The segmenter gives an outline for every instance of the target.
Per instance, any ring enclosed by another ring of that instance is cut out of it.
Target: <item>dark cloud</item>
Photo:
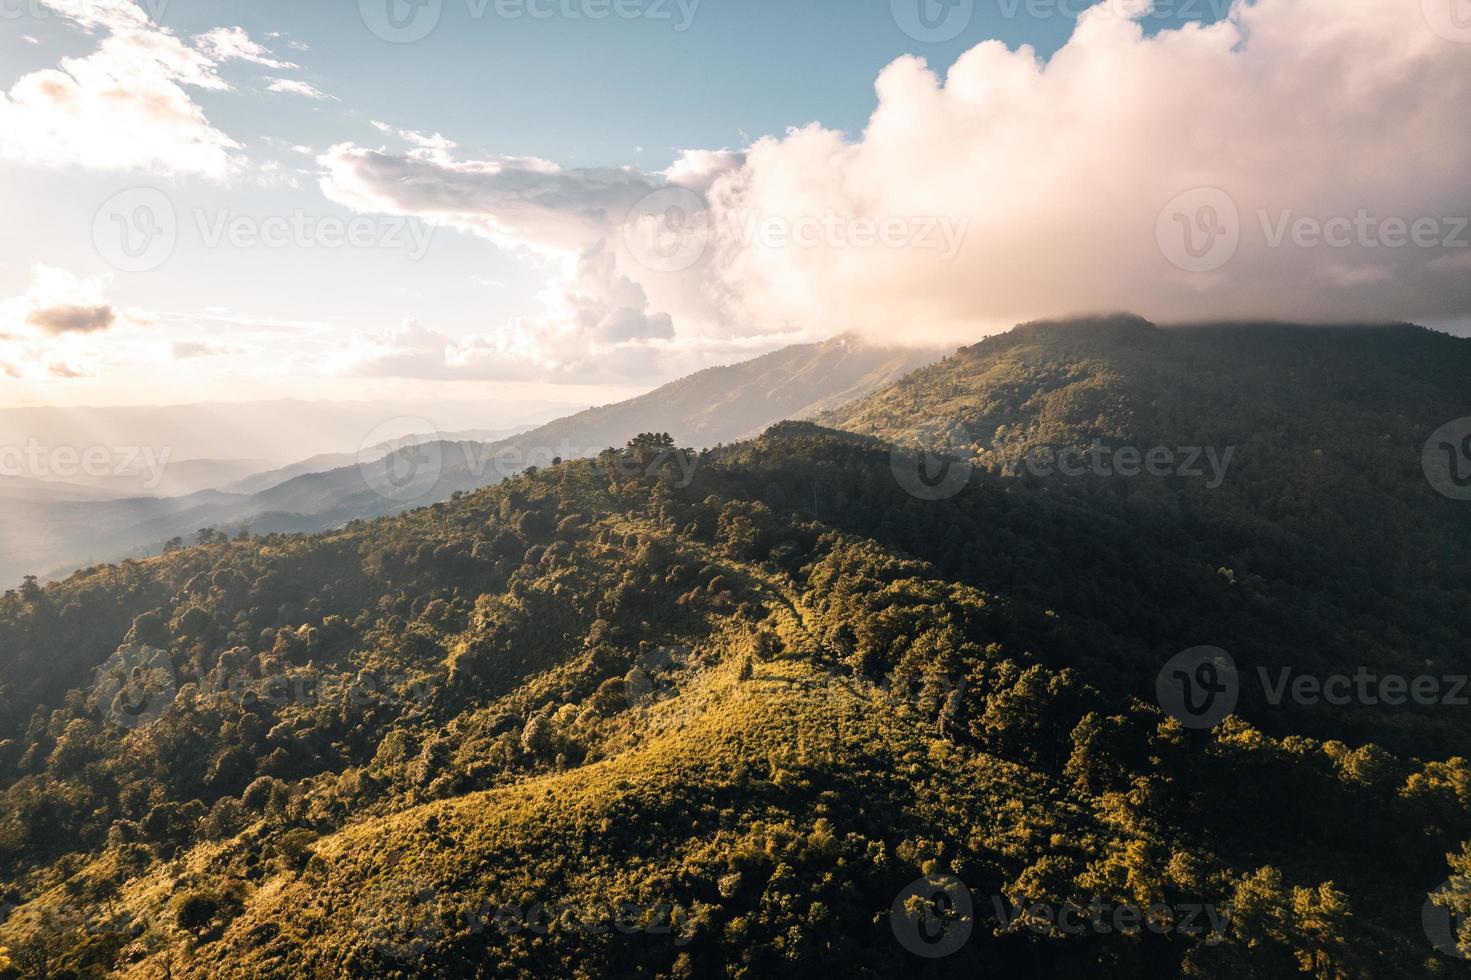
[[[91,333],[105,330],[114,325],[117,319],[117,312],[110,304],[97,305],[66,305],[34,310],[27,316],[27,322],[53,335],[69,333]]]

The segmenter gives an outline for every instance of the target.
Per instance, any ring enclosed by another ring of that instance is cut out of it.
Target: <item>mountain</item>
[[[757,435],[775,421],[809,419],[826,409],[844,404],[889,384],[938,358],[941,353],[927,348],[898,348],[877,346],[846,335],[823,343],[791,346],[745,362],[707,369],[625,402],[592,409],[545,425],[498,445],[496,449],[517,449],[529,455],[556,451],[565,458],[590,456],[610,446],[619,446],[639,432],[668,432],[681,447],[704,448]]]
[[[355,453],[332,453],[320,454],[284,467],[256,473],[232,483],[215,485],[223,492],[231,494],[250,495],[264,492],[298,477],[356,467],[360,461],[382,458],[407,445],[417,445],[424,441],[421,435],[414,434],[383,442]],[[452,433],[436,434],[435,440],[463,442],[486,442],[500,440],[529,428],[525,426],[507,430],[468,430]]]
[[[50,406],[0,409],[0,447],[73,447],[80,453],[96,447],[107,449],[124,470],[137,469],[137,456],[164,457],[173,462],[217,459],[227,446],[229,457],[266,461],[257,471],[322,454],[354,449],[388,420],[402,421],[410,432],[429,423],[446,432],[477,428],[516,429],[567,414],[568,405],[548,402],[510,402],[491,399],[463,400],[443,398],[432,401],[388,399],[349,401],[293,399],[136,406]],[[136,482],[122,489],[126,495],[160,495]],[[212,488],[242,477],[224,475]],[[394,438],[405,433],[389,430],[382,438]],[[26,475],[44,478],[48,473],[32,472]]]
[[[260,532],[313,532],[447,500],[455,493],[474,490],[559,456],[590,456],[648,429],[673,432],[689,446],[704,447],[749,435],[780,419],[807,417],[835,402],[867,393],[938,357],[938,352],[877,347],[842,337],[826,343],[794,346],[736,365],[709,369],[626,402],[589,410],[518,435],[480,429],[400,438],[383,445],[383,459],[373,451],[318,457],[184,497],[130,499],[108,504],[39,498],[4,510],[0,531],[9,547],[0,557],[0,581],[18,581],[23,574],[65,574],[85,563],[156,554],[171,538],[191,538],[201,528],[215,528],[233,534],[246,525]]]
[[[1445,423],[1471,416],[1471,343],[1408,327],[1311,330],[1266,324],[1169,328],[1111,320],[1031,325],[985,341],[834,412],[698,454],[646,433],[616,452],[548,465],[429,507],[312,536],[226,537],[6,595],[0,609],[0,902],[11,907],[0,936],[13,975],[328,976],[859,976],[1421,977],[1458,975],[1456,928],[1471,904],[1454,884],[1471,875],[1471,720],[1464,707],[1471,517],[1434,468]],[[1437,698],[1310,698],[1296,678],[1427,678]],[[1217,449],[1218,470],[1156,455],[1155,473],[1123,451]]]

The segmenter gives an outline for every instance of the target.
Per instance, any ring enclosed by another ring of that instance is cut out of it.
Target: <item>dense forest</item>
[[[313,536],[201,531],[192,546],[4,594],[0,618],[0,977],[798,976],[1381,977],[1467,976],[1471,883],[1471,706],[1278,698],[1258,677],[1347,673],[1455,679],[1471,668],[1471,504],[1438,493],[1422,468],[1430,433],[1471,411],[1471,343],[1411,327],[1310,329],[1261,324],[1175,328],[1120,319],[1026,326],[975,345],[815,422],[782,422],[757,438],[696,453],[650,433],[592,459],[560,462],[430,507]],[[1228,652],[1242,679],[1234,712],[1212,726],[1193,725],[1161,701],[1162,667],[1201,646]],[[1157,473],[1124,460],[1170,450]]]

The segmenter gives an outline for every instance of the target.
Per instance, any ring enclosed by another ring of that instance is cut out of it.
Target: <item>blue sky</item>
[[[1394,256],[1260,241],[1281,213],[1324,222],[1360,209],[1448,223],[1466,211],[1462,137],[1446,134],[1431,165],[1412,152],[1435,118],[1456,119],[1470,45],[1458,21],[1393,0],[1265,0],[1227,12],[1224,0],[1106,0],[1078,20],[1069,0],[742,0],[366,0],[328,4],[265,0],[0,0],[0,205],[18,231],[0,246],[0,405],[306,397],[485,397],[609,401],[702,366],[848,330],[895,342],[969,340],[1024,318],[1122,306],[1162,318],[1258,314],[1335,320],[1358,314],[1457,323],[1471,300],[1452,280],[1466,254],[1450,246]],[[679,213],[704,222],[697,265],[656,268],[619,234],[638,219],[663,232],[669,192],[688,196]],[[1177,256],[1160,235],[1218,212],[1231,211],[1230,265]],[[139,261],[116,251],[131,222],[165,215],[170,231]],[[1333,86],[1359,86],[1410,112],[1385,117],[1332,98]],[[853,221],[899,222],[893,250],[869,248]],[[389,5],[416,39],[393,44]],[[809,220],[823,239],[794,246]],[[1382,144],[1362,153],[1361,128]]]

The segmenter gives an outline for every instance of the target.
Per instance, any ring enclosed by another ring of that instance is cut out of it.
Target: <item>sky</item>
[[[1463,333],[1471,317],[1471,129],[1471,0],[1157,0],[821,0],[251,0],[0,0],[0,205],[10,224],[0,247],[0,406],[178,403],[283,398],[490,399],[588,404],[611,402],[702,367],[847,332],[884,343],[962,344],[1030,318],[1124,309],[1163,321],[1250,317],[1334,321],[1413,321]]]

